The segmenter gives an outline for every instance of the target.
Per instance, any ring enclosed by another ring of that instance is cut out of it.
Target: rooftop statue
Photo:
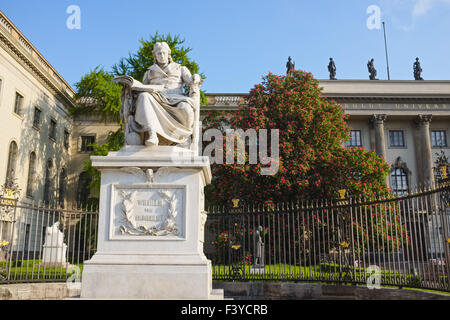
[[[330,75],[330,80],[337,80],[336,77],[336,68],[335,64],[332,57],[331,59],[330,57],[330,62],[328,66],[328,68]]]
[[[289,55],[288,59],[288,63],[287,61],[286,67],[287,69],[286,74],[289,75],[291,71],[295,69],[295,63],[294,63],[291,61],[291,57]]]
[[[421,77],[422,69],[419,60],[419,58],[416,58],[416,60],[413,66],[414,74],[415,81],[416,80],[425,80]]]
[[[374,66],[374,59],[372,58],[368,63],[367,65],[369,73],[370,73],[369,78],[371,80],[379,80],[376,78],[377,72]]]
[[[198,74],[192,75],[186,67],[174,62],[171,57],[171,50],[166,42],[159,42],[154,45],[153,54],[155,62],[145,74],[142,83],[129,76],[121,76],[112,80],[124,85],[122,93],[122,107],[120,113],[121,117],[125,124],[125,145],[145,145],[149,146],[166,145],[174,145],[193,150],[197,150],[200,103],[200,88],[203,82]],[[189,87],[189,95],[183,92],[185,86]]]

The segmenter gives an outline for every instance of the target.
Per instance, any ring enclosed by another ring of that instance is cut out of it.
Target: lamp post
[[[239,280],[244,276],[244,267],[242,263],[243,253],[244,248],[241,242],[242,228],[242,224],[243,202],[239,195],[237,191],[237,186],[235,185],[234,189],[234,193],[228,205],[228,210],[230,214],[228,217],[228,229],[230,234],[228,239],[229,243],[229,257],[230,261],[229,268],[229,274],[232,281]]]
[[[449,227],[448,228],[449,221],[448,217],[450,214],[450,180],[448,176],[449,168],[449,159],[441,149],[441,153],[435,154],[438,156],[435,162],[435,175],[442,201],[443,207],[440,211],[441,223],[443,233],[443,237],[445,258],[445,263],[447,270],[447,274],[450,275],[450,242]],[[448,285],[450,288],[450,276],[448,278]]]
[[[0,225],[0,235],[3,233],[1,228],[9,228],[9,232],[5,233],[9,235],[10,239],[0,239],[0,258],[10,262],[6,265],[7,271],[6,277],[2,276],[2,278],[8,279],[10,278],[10,274],[12,259],[12,252],[14,236],[13,231],[16,218],[16,211],[17,203],[20,194],[20,190],[15,178],[8,176],[4,185],[1,186],[0,191],[0,221],[5,222]],[[6,255],[4,258],[2,252],[4,250],[6,251]]]
[[[346,233],[349,220],[347,216],[347,206],[349,205],[348,190],[344,187],[340,187],[337,191],[338,198],[336,203],[338,208],[338,222],[337,226],[338,228],[337,232],[338,238],[339,265],[339,281],[343,282],[348,279],[349,281],[353,282],[353,274],[348,256],[349,250],[352,250],[352,246],[351,241],[346,238],[348,238]],[[345,267],[341,268],[344,263]],[[343,260],[342,257],[342,251],[343,253]]]

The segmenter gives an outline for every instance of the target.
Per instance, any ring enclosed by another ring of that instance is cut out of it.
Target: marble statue
[[[422,69],[419,60],[419,58],[416,58],[416,60],[413,66],[414,74],[415,81],[416,80],[425,80],[421,77]]]
[[[198,142],[198,128],[200,105],[200,88],[203,81],[198,74],[191,75],[190,71],[185,67],[173,61],[171,57],[171,50],[166,42],[159,42],[154,45],[153,54],[156,61],[145,74],[142,83],[128,76],[116,77],[113,81],[123,84],[121,117],[125,124],[125,145],[145,145],[149,146],[166,145],[175,145],[189,149],[195,149]],[[184,86],[189,87],[189,95],[184,94]]]
[[[337,80],[336,77],[336,68],[335,64],[332,57],[331,59],[330,57],[330,62],[328,66],[328,68],[330,75],[330,80]]]
[[[368,70],[370,74],[369,76],[370,80],[379,80],[377,79],[376,78],[377,72],[374,66],[374,60],[373,58],[367,63]]]
[[[43,247],[42,265],[59,265],[66,266],[67,262],[66,258],[67,246],[64,242],[64,234],[59,229],[60,222],[58,221],[51,226],[46,228],[45,237],[45,241]]]

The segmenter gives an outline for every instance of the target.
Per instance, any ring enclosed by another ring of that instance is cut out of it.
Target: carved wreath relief
[[[118,187],[115,192],[116,194],[115,207],[115,235],[145,236],[161,237],[172,236],[182,236],[182,232],[183,226],[180,226],[184,208],[183,189],[177,188],[166,188],[148,187],[136,188]]]

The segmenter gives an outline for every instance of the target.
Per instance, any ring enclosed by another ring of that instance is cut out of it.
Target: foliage
[[[77,91],[74,98],[77,102],[77,106],[71,110],[71,114],[99,113],[104,117],[109,115],[118,120],[121,103],[121,86],[113,82],[112,83],[113,75],[107,72],[102,68],[96,67],[96,68],[82,77],[80,81],[75,84],[76,90]]]
[[[213,181],[206,191],[209,204],[225,204],[235,191],[248,203],[270,203],[290,201],[297,199],[312,199],[335,198],[338,190],[345,187],[352,196],[372,196],[389,194],[385,182],[389,168],[387,163],[373,152],[369,152],[361,148],[347,148],[343,146],[349,138],[349,128],[346,122],[348,117],[340,105],[323,97],[318,82],[311,74],[300,71],[294,71],[288,76],[277,76],[271,73],[264,77],[262,83],[256,85],[250,92],[248,99],[248,106],[242,107],[231,116],[215,112],[208,115],[204,121],[206,128],[217,128],[222,129],[227,127],[243,129],[279,129],[279,172],[272,176],[261,176],[261,161],[256,165],[225,164],[212,166]],[[270,154],[271,150],[269,142],[268,149]]]

